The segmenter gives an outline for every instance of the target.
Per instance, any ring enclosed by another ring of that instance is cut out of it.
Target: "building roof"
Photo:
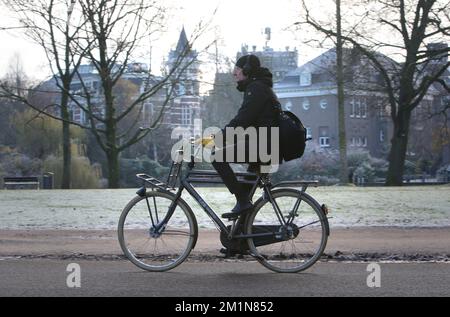
[[[179,38],[176,49],[176,53],[177,52],[181,54],[186,48],[189,44],[184,26],[183,25]]]
[[[275,84],[275,89],[284,89],[295,88],[314,89],[327,88],[336,86],[336,49],[332,48],[308,62],[287,73],[283,80]],[[343,52],[344,58],[344,64],[346,68],[346,74],[345,75],[353,77],[357,72],[357,68],[371,67],[370,62],[363,60],[366,59],[357,49],[348,48],[344,48]],[[376,53],[378,58],[385,66],[388,70],[396,68],[400,66],[399,64],[385,55],[384,54]],[[311,84],[301,85],[302,76],[310,76],[309,80]],[[368,71],[360,71],[362,76],[367,75]]]

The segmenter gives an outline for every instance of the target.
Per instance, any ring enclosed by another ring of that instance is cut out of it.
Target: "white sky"
[[[201,20],[209,20],[215,8],[219,8],[212,25],[218,27],[223,40],[222,46],[219,48],[222,54],[233,58],[240,49],[242,44],[248,44],[250,48],[256,44],[259,50],[264,44],[264,37],[262,33],[265,27],[272,27],[272,40],[269,45],[275,49],[284,49],[289,45],[291,49],[297,47],[300,54],[299,63],[302,64],[321,52],[313,51],[308,47],[301,44],[296,33],[285,29],[298,19],[300,8],[300,1],[294,0],[164,0],[163,4],[172,5],[176,8],[168,21],[169,31],[153,50],[153,68],[159,68],[159,64],[162,58],[167,56],[170,49],[175,46],[183,24],[189,36],[197,23]],[[19,53],[22,59],[25,71],[34,79],[43,79],[49,74],[47,63],[41,48],[34,45],[21,34],[4,31],[0,31],[0,77],[4,75],[7,70],[8,63],[12,55]],[[11,18],[6,15],[5,10],[0,10],[0,26],[9,26],[14,24]],[[328,0],[316,0],[325,4]]]

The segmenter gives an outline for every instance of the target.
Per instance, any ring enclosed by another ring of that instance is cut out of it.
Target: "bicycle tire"
[[[150,203],[156,202],[157,198],[161,209],[161,201],[167,200],[166,208],[168,209],[167,205],[172,202],[176,198],[174,194],[164,192],[155,190],[147,192],[145,197],[137,196],[130,201],[123,210],[120,217],[118,227],[118,237],[121,248],[127,258],[134,264],[142,269],[153,272],[161,272],[170,270],[181,264],[189,255],[196,243],[198,234],[198,225],[194,214],[191,209],[183,199],[178,198],[177,204],[174,215],[181,217],[185,216],[188,227],[183,235],[184,229],[165,229],[163,233],[158,237],[151,237],[154,226],[149,221],[150,215],[145,221],[148,223],[142,223],[129,219],[127,224],[127,217],[130,218],[130,213],[135,209],[138,204],[142,202],[147,198]],[[159,250],[156,246],[158,242],[167,246],[167,241],[163,241],[162,236],[164,235],[166,239],[169,236],[185,236],[188,238],[185,246],[180,247],[179,254],[173,254],[169,253],[161,255],[155,252]],[[144,253],[140,254],[134,250],[130,250],[130,245],[136,235],[143,239],[147,238],[143,245],[145,247],[149,246],[146,242],[154,244],[153,253]],[[158,265],[158,261],[163,261],[165,258],[170,263]],[[175,221],[168,226],[175,225]],[[146,230],[140,228],[142,225]]]
[[[311,220],[313,211],[317,217],[316,223],[320,224],[320,230],[305,229],[296,225],[291,226],[291,231],[296,233],[296,236],[288,240],[281,239],[266,245],[258,246],[258,238],[251,238],[247,239],[250,252],[262,265],[271,270],[280,273],[295,273],[306,270],[314,264],[321,256],[325,250],[329,233],[329,227],[327,218],[320,206],[311,196],[303,192],[293,189],[279,189],[271,191],[271,193],[276,202],[281,197],[290,197],[294,199],[300,199],[300,205],[303,209],[299,214],[306,215],[309,211]],[[282,228],[280,220],[269,219],[271,212],[275,216],[275,211],[270,201],[262,197],[256,201],[254,210],[247,216],[247,225],[246,230],[247,234],[257,233],[266,232],[274,233],[282,230]],[[291,252],[291,254],[277,254],[277,248],[284,249],[283,243],[289,244],[293,250],[296,244],[300,245],[303,242],[310,243],[313,238],[317,241],[317,246],[312,254],[304,253],[295,253],[297,250]],[[308,237],[309,241],[305,239],[305,235],[306,230],[310,230]],[[262,211],[267,212],[268,216],[266,214],[258,216]],[[309,257],[306,261],[300,261],[307,256]],[[295,262],[297,258],[299,262],[297,266]],[[273,247],[274,251],[266,250]],[[303,240],[293,241],[298,238]]]

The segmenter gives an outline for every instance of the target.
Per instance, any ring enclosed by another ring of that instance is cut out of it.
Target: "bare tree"
[[[158,5],[157,1],[134,0],[125,2],[116,0],[111,1],[105,0],[98,1],[88,0],[82,0],[81,4],[83,16],[88,20],[85,35],[87,43],[93,43],[88,51],[87,59],[99,75],[104,115],[99,115],[96,111],[96,102],[82,75],[78,73],[78,77],[83,89],[83,98],[73,98],[73,100],[88,116],[90,128],[100,146],[106,155],[108,164],[109,188],[119,188],[119,157],[121,152],[140,141],[160,124],[164,112],[172,97],[176,82],[187,67],[195,61],[196,57],[188,58],[192,44],[200,35],[206,26],[202,26],[193,34],[193,39],[180,49],[179,55],[166,75],[152,85],[148,85],[142,92],[121,109],[117,108],[117,99],[114,93],[114,88],[126,72],[132,62],[132,58],[142,40],[162,28],[165,16],[164,8]],[[119,124],[134,113],[140,114],[144,103],[147,99],[157,96],[162,91],[166,91],[162,106],[150,126],[142,128],[137,125],[138,117],[126,129],[119,129]]]
[[[17,144],[17,135],[12,118],[19,112],[22,112],[27,106],[19,101],[13,100],[6,98],[0,98],[0,144],[5,145],[13,146]],[[16,87],[16,93],[19,94],[23,93],[30,83],[23,68],[21,58],[19,53],[15,53],[10,59],[8,63],[7,73],[2,80],[10,86]],[[0,97],[2,94],[0,86]]]
[[[435,42],[448,42],[450,34],[449,14],[450,2],[435,0],[421,0],[417,1],[407,0],[386,1],[382,0],[365,0],[360,2],[365,8],[366,23],[349,27],[342,38],[364,55],[382,77],[384,90],[389,102],[394,129],[389,157],[389,166],[386,185],[401,185],[403,176],[408,140],[409,127],[412,112],[422,101],[433,84],[439,83],[450,93],[449,87],[442,77],[450,65],[447,59],[450,50],[447,45],[431,50],[429,45]],[[337,37],[336,31],[323,25],[311,16],[310,11],[303,0],[303,7],[305,11],[305,23],[311,26],[316,30],[330,37]],[[385,56],[378,52],[386,49],[398,62],[388,62]]]
[[[79,0],[80,14],[84,22],[81,28],[83,35],[77,38],[76,45],[71,54],[78,57],[97,74],[99,84],[97,89],[93,89],[92,84],[82,73],[78,67],[73,67],[75,82],[81,89],[63,88],[67,92],[73,107],[79,107],[86,115],[87,123],[60,118],[45,109],[40,109],[40,113],[80,126],[91,131],[107,159],[109,188],[119,188],[119,161],[120,153],[141,140],[160,125],[165,111],[173,97],[174,88],[184,71],[196,60],[196,56],[189,58],[192,45],[208,27],[208,23],[200,23],[190,40],[181,48],[178,56],[166,74],[159,78],[149,75],[140,91],[131,98],[119,99],[117,95],[122,80],[134,62],[133,58],[137,55],[142,43],[154,34],[164,28],[165,18],[165,8],[156,1],[132,0],[128,1],[106,0],[97,1],[87,0]],[[159,98],[163,102],[150,125],[143,127],[138,126],[144,102],[150,98]],[[29,100],[25,100],[28,105],[36,108]]]
[[[336,61],[338,97],[338,105],[339,139],[340,167],[340,183],[345,184],[349,183],[349,178],[347,158],[347,145],[346,136],[345,113],[345,104],[344,77],[343,54],[342,27],[341,22],[342,22],[341,13],[341,0],[336,0]]]
[[[15,13],[18,21],[22,28],[26,30],[25,34],[36,43],[44,50],[49,65],[53,75],[54,84],[57,88],[60,94],[57,106],[58,110],[63,121],[62,125],[63,147],[63,165],[62,188],[67,189],[71,187],[71,153],[70,118],[69,108],[70,98],[70,87],[77,70],[85,55],[79,50],[75,55],[76,44],[80,37],[80,32],[85,25],[80,14],[76,15],[77,21],[73,24],[70,22],[73,15],[76,0],[35,0],[31,1],[11,0],[3,0],[3,2],[11,11]],[[18,92],[16,97],[23,98],[24,92]],[[14,93],[9,96],[14,98]]]

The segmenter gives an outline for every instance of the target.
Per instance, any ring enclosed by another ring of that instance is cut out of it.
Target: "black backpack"
[[[296,115],[289,111],[282,111],[280,103],[276,107],[279,113],[278,116],[279,125],[280,147],[280,153],[281,157],[284,161],[288,161],[299,158],[304,154],[307,139],[306,134],[306,130],[304,126],[300,120]]]

